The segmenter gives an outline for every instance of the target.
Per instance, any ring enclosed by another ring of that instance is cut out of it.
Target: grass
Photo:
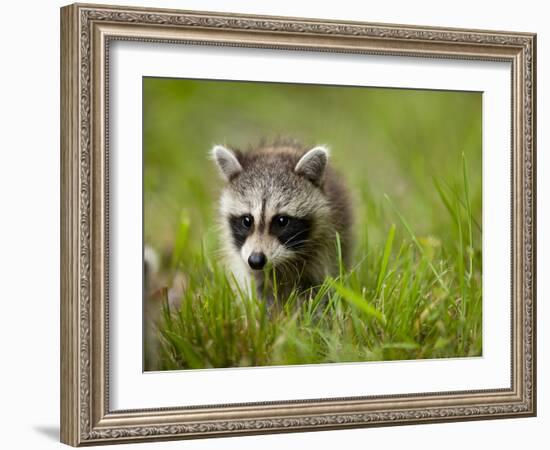
[[[482,329],[481,267],[479,239],[474,239],[474,222],[469,206],[467,173],[464,169],[464,190],[461,195],[436,183],[442,202],[448,205],[449,219],[457,238],[454,246],[445,249],[435,237],[417,237],[407,221],[387,198],[388,207],[393,210],[399,222],[390,226],[384,245],[373,249],[364,248],[359,251],[365,257],[350,270],[341,269],[339,277],[329,278],[305,299],[296,294],[281,300],[275,308],[269,309],[261,298],[232,290],[227,274],[206,252],[201,252],[193,263],[198,270],[190,272],[187,286],[179,309],[172,310],[165,301],[160,328],[161,348],[158,368],[162,370],[277,365],[473,356],[481,355],[482,348]],[[397,243],[395,237],[398,226],[406,236]]]
[[[145,301],[155,306],[145,315],[149,338],[145,348],[146,370],[164,370],[476,356],[482,353],[481,155],[481,95],[473,93],[348,88],[175,80],[148,79],[144,80],[144,187],[145,241],[162,255],[156,293]],[[232,290],[229,276],[217,257],[218,238],[215,226],[215,203],[221,186],[206,152],[215,141],[245,146],[260,136],[292,135],[306,142],[329,143],[333,150],[331,163],[344,175],[354,195],[356,240],[352,267],[343,268],[304,298],[294,294],[270,310],[259,297]],[[177,281],[183,287],[175,294],[168,291]]]

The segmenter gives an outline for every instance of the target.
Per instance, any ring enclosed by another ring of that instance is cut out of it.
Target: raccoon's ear
[[[226,181],[230,181],[233,177],[237,175],[242,171],[242,167],[236,156],[234,152],[220,145],[215,145],[211,151],[212,156],[216,163],[218,167],[221,174]]]
[[[320,184],[325,171],[328,159],[328,149],[322,146],[317,146],[310,150],[301,157],[294,169],[295,173],[305,176],[309,180],[316,185]]]

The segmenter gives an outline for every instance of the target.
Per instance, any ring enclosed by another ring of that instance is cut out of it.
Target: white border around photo
[[[125,42],[117,41],[110,45],[110,179],[110,222],[109,365],[110,409],[117,410],[272,401],[492,389],[510,387],[511,297],[511,238],[509,226],[511,222],[511,104],[510,100],[511,70],[507,63],[274,50]],[[333,364],[296,366],[152,372],[142,372],[142,80],[144,76],[282,82],[474,91],[483,92],[483,356],[474,358]]]

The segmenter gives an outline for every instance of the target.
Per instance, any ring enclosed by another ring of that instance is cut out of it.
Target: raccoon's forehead
[[[237,183],[227,186],[222,195],[221,202],[222,213],[226,216],[233,215],[251,214],[256,215],[264,211],[264,214],[271,215],[282,213],[298,217],[314,214],[316,210],[322,209],[326,202],[321,192],[306,180],[295,179],[288,177],[276,177],[249,179],[242,179]]]

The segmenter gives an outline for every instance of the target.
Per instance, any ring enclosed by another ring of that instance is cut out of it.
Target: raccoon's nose
[[[252,269],[257,270],[262,270],[265,265],[267,261],[267,259],[264,253],[260,252],[253,252],[255,253],[251,253],[248,259],[248,263]]]

